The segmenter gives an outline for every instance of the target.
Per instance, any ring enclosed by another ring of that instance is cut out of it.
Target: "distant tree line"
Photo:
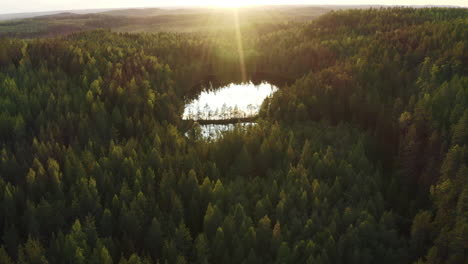
[[[246,109],[239,108],[237,104],[233,106],[227,106],[225,102],[221,108],[217,108],[214,110],[206,103],[201,109],[199,105],[197,105],[193,101],[190,105],[185,107],[184,118],[189,119],[198,120],[202,119],[207,120],[215,120],[236,118],[240,118],[253,117],[260,110],[260,105],[256,106],[252,104],[247,105]]]

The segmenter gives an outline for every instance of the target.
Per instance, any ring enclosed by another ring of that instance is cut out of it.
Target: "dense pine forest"
[[[48,38],[0,38],[0,263],[179,263],[381,263],[456,264],[467,263],[468,227],[468,10],[444,8],[387,8],[332,11],[312,21],[268,21],[209,33],[118,33],[103,29]],[[198,84],[210,81],[217,87],[233,82],[240,83],[251,80],[274,82],[280,89],[263,103],[256,125],[225,132],[219,139],[203,138],[196,126],[189,129],[182,118],[185,103],[199,94],[203,86]]]

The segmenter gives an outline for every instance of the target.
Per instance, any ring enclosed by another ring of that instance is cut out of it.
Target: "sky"
[[[468,0],[331,0],[327,1],[321,0],[232,0],[201,0],[197,1],[189,0],[0,0],[0,14],[12,13],[31,12],[53,11],[60,10],[89,9],[112,8],[147,7],[202,6],[230,6],[253,5],[270,5],[293,4],[326,5],[395,5],[450,5],[468,7]]]

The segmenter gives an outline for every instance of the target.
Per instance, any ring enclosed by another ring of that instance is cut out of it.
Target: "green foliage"
[[[246,77],[255,82],[265,80],[278,85],[280,90],[264,102],[256,125],[223,133],[216,141],[196,136],[185,137],[187,125],[181,118],[183,106],[200,92],[205,82],[210,81],[214,90],[227,83],[244,81],[240,68],[237,41],[230,30],[209,34],[123,34],[102,30],[72,34],[58,38],[23,40],[0,38],[0,229],[0,263],[402,263],[461,263],[465,262],[467,220],[468,130],[468,97],[467,56],[468,22],[466,9],[428,9],[392,8],[332,12],[308,23],[266,23],[242,28]]]

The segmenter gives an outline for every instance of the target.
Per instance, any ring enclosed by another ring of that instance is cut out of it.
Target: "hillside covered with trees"
[[[452,264],[467,263],[468,225],[468,10],[424,7],[333,11],[311,22],[290,22],[272,21],[241,26],[238,32],[230,28],[214,33],[115,33],[108,30],[98,30],[51,38],[20,39],[0,37],[0,263],[318,263],[401,263]],[[277,84],[280,90],[262,104],[257,125],[231,130],[217,140],[202,138],[196,128],[187,135],[182,116],[185,104],[199,93],[207,79],[218,86],[233,82],[265,80]]]
[[[29,18],[21,18],[21,13],[19,18],[7,20],[3,18],[16,17],[0,14],[0,37],[17,37],[22,38],[51,37],[103,28],[109,29],[116,32],[197,32],[234,30],[235,26],[233,13],[231,9],[221,8],[155,8],[133,9],[120,9],[90,13],[76,12],[61,12],[47,15],[31,13]],[[245,27],[263,23],[295,21],[307,21],[318,17],[332,10],[337,10],[347,8],[339,6],[289,6],[266,6],[243,8],[236,10],[239,17],[238,22]]]

